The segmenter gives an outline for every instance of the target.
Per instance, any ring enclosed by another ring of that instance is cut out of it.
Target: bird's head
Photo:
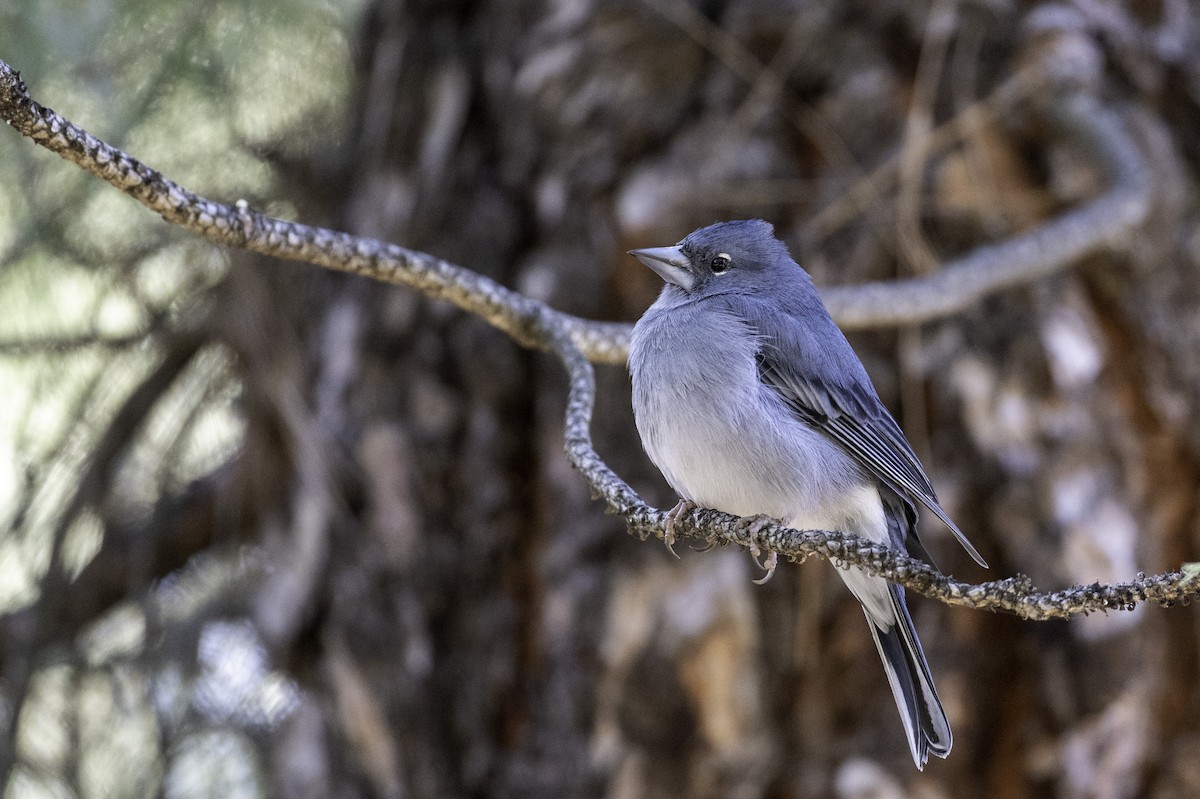
[[[797,269],[784,244],[775,237],[772,224],[757,219],[721,222],[693,231],[677,245],[628,251],[652,269],[669,284],[674,285],[690,296],[704,296],[708,294],[759,289],[769,286],[774,278],[784,272]]]

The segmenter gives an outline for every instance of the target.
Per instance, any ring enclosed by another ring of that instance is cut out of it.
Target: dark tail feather
[[[923,769],[930,753],[945,758],[951,750],[952,736],[944,711],[933,684],[926,661],[905,603],[903,589],[893,585],[889,586],[896,622],[889,628],[878,625],[868,613],[867,618],[902,719],[914,761],[919,769]]]

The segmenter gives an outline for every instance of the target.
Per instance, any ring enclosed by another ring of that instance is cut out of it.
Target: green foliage
[[[7,132],[0,136],[0,411],[0,610],[8,613],[35,600],[63,515],[95,448],[123,404],[163,358],[162,332],[182,328],[227,270],[225,254],[171,229],[118,192]],[[0,56],[19,70],[40,101],[197,191],[215,198],[265,203],[280,194],[272,158],[302,158],[318,147],[336,146],[343,124],[351,76],[350,36],[360,11],[359,4],[296,0],[265,4],[233,0],[203,0],[193,3],[146,0],[10,0],[0,5]],[[194,698],[193,675],[137,658],[147,634],[143,608],[126,608],[108,616],[105,640],[133,642],[90,663],[41,669],[32,678],[19,722],[18,759],[5,796],[146,796],[262,795],[254,748],[232,726],[210,731]],[[228,352],[211,347],[201,352],[143,420],[113,479],[125,519],[148,513],[161,496],[220,466],[237,451],[240,436],[239,393]],[[94,556],[105,526],[89,511],[75,518],[63,532],[61,555],[66,572],[76,574]],[[154,703],[167,702],[179,727],[174,754],[168,758]]]

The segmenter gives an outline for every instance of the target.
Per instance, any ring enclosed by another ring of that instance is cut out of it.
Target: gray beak
[[[694,281],[694,277],[691,271],[689,260],[678,246],[663,247],[630,250],[628,252],[654,271],[663,279],[686,290],[690,290]]]

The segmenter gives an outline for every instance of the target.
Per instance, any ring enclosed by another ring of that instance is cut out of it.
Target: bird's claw
[[[696,508],[697,507],[695,503],[685,499],[680,499],[678,503],[667,513],[664,525],[664,544],[671,555],[678,559],[679,555],[675,551],[673,547],[675,540],[674,528],[677,523],[680,516]]]
[[[776,570],[778,563],[778,553],[774,551],[769,551],[765,563],[759,561],[757,547],[754,547],[751,553],[756,565],[765,572],[764,576],[758,579],[752,580],[752,582],[758,585],[762,585],[768,582],[773,576]]]
[[[778,564],[778,553],[772,550],[768,550],[765,562],[761,560],[762,552],[752,538],[766,525],[779,522],[769,517],[760,515],[750,518],[745,524],[748,537],[750,554],[756,566],[765,572],[764,576],[751,582],[761,585],[769,581],[774,574]]]

